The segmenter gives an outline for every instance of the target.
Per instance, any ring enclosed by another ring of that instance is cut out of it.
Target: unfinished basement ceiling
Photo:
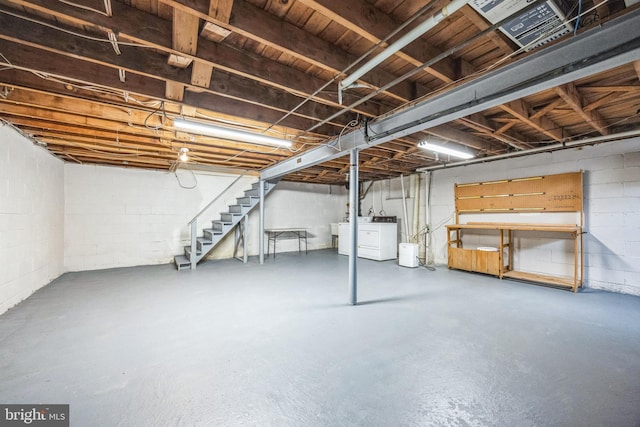
[[[337,83],[351,72],[341,73],[368,51],[380,52],[384,46],[375,46],[407,22],[413,20],[396,38],[435,14],[451,1],[323,0],[79,0],[0,0],[0,117],[67,162],[172,170],[181,164],[178,157],[182,148],[189,148],[187,166],[203,168],[229,168],[257,172],[357,128],[367,119],[371,120],[468,81],[530,54],[497,29],[467,43],[492,24],[469,3],[358,80],[360,87],[344,91],[343,105],[339,105]],[[361,151],[360,177],[364,180],[386,179],[451,160],[416,147],[421,140],[448,141],[446,145],[460,147],[483,157],[640,129],[640,60],[414,134]],[[237,142],[187,133],[174,128],[174,118],[195,120],[293,140],[291,149]],[[632,1],[564,1],[569,17],[582,10],[576,35],[640,8]],[[347,155],[285,176],[288,180],[319,183],[344,183],[349,167]],[[335,113],[442,53],[449,55],[341,115]],[[575,21],[559,40],[574,37]],[[549,48],[546,43],[531,52]]]

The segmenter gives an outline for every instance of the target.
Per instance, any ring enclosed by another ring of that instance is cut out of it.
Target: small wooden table
[[[271,242],[273,242],[273,254],[275,259],[276,253],[276,243],[278,238],[285,236],[292,236],[298,239],[299,248],[299,252],[301,252],[301,241],[305,241],[305,254],[309,253],[308,252],[307,233],[308,228],[273,228],[269,229],[265,229],[265,233],[267,236],[268,241],[267,248],[267,256],[269,256]]]

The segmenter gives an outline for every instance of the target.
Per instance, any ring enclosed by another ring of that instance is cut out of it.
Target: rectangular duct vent
[[[565,22],[570,9],[570,3],[564,0],[548,0],[528,12],[524,13],[513,20],[500,27],[500,30],[518,45],[528,51],[572,32],[574,27],[571,23]],[[525,7],[529,1],[517,0],[472,0],[468,3],[492,24],[496,23]]]

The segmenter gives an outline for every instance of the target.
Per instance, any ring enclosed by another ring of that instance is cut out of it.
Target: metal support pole
[[[351,305],[357,305],[357,252],[358,244],[357,240],[358,234],[358,202],[359,198],[358,191],[358,149],[354,148],[350,152],[349,201],[349,213],[351,245],[349,256],[349,273],[350,301]]]
[[[242,231],[243,235],[242,237],[243,241],[243,263],[247,264],[248,260],[248,245],[247,241],[248,219],[248,215],[246,215],[243,219],[243,227]]]
[[[264,189],[265,181],[260,179],[259,184],[259,194],[260,198],[259,205],[259,263],[264,265],[264,248],[265,212],[264,208],[265,192],[265,187]]]
[[[191,244],[190,263],[190,267],[193,271],[196,269],[197,243],[197,221],[195,218],[191,223],[191,231],[190,229],[191,237]]]

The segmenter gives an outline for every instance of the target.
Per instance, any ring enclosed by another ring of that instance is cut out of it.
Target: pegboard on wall
[[[582,171],[560,174],[461,184],[455,184],[455,200],[456,216],[466,213],[533,212],[583,212],[583,194]]]

